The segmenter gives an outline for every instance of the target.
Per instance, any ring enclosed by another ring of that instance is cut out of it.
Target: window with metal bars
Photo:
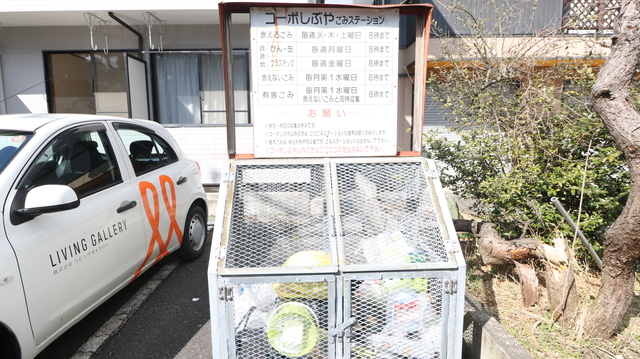
[[[620,0],[564,0],[563,19],[563,27],[570,33],[584,31],[591,32],[595,31],[600,32],[605,32],[612,29],[615,21],[620,11]]]

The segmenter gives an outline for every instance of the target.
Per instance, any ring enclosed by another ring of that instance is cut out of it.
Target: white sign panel
[[[380,156],[397,155],[397,79],[399,10],[316,8],[253,8],[251,12],[251,36],[254,139],[254,156],[258,158]]]

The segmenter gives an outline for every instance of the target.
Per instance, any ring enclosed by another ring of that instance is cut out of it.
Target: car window
[[[99,191],[122,181],[121,175],[104,127],[97,125],[80,127],[62,134],[50,142],[44,150],[40,153],[21,184],[28,190],[35,187],[47,184],[61,184],[70,186],[75,190],[80,198]]]
[[[7,165],[13,158],[19,150],[33,135],[33,133],[18,132],[12,131],[0,131],[0,172],[2,172]]]
[[[116,129],[124,144],[135,172],[136,177],[167,165],[178,161],[176,151],[164,140],[154,132],[137,126],[126,125],[122,124],[115,124]]]

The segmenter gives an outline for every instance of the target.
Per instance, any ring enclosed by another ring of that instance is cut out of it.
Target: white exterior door
[[[127,54],[126,55],[127,97],[129,112],[129,118],[149,120],[149,112],[146,70],[146,62],[140,59]]]

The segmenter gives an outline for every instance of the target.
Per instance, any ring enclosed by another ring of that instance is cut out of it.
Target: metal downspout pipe
[[[116,16],[113,12],[108,12],[109,16],[124,27],[133,33],[138,37],[138,57],[142,59],[143,48],[143,44],[142,35],[137,31],[129,25]]]

